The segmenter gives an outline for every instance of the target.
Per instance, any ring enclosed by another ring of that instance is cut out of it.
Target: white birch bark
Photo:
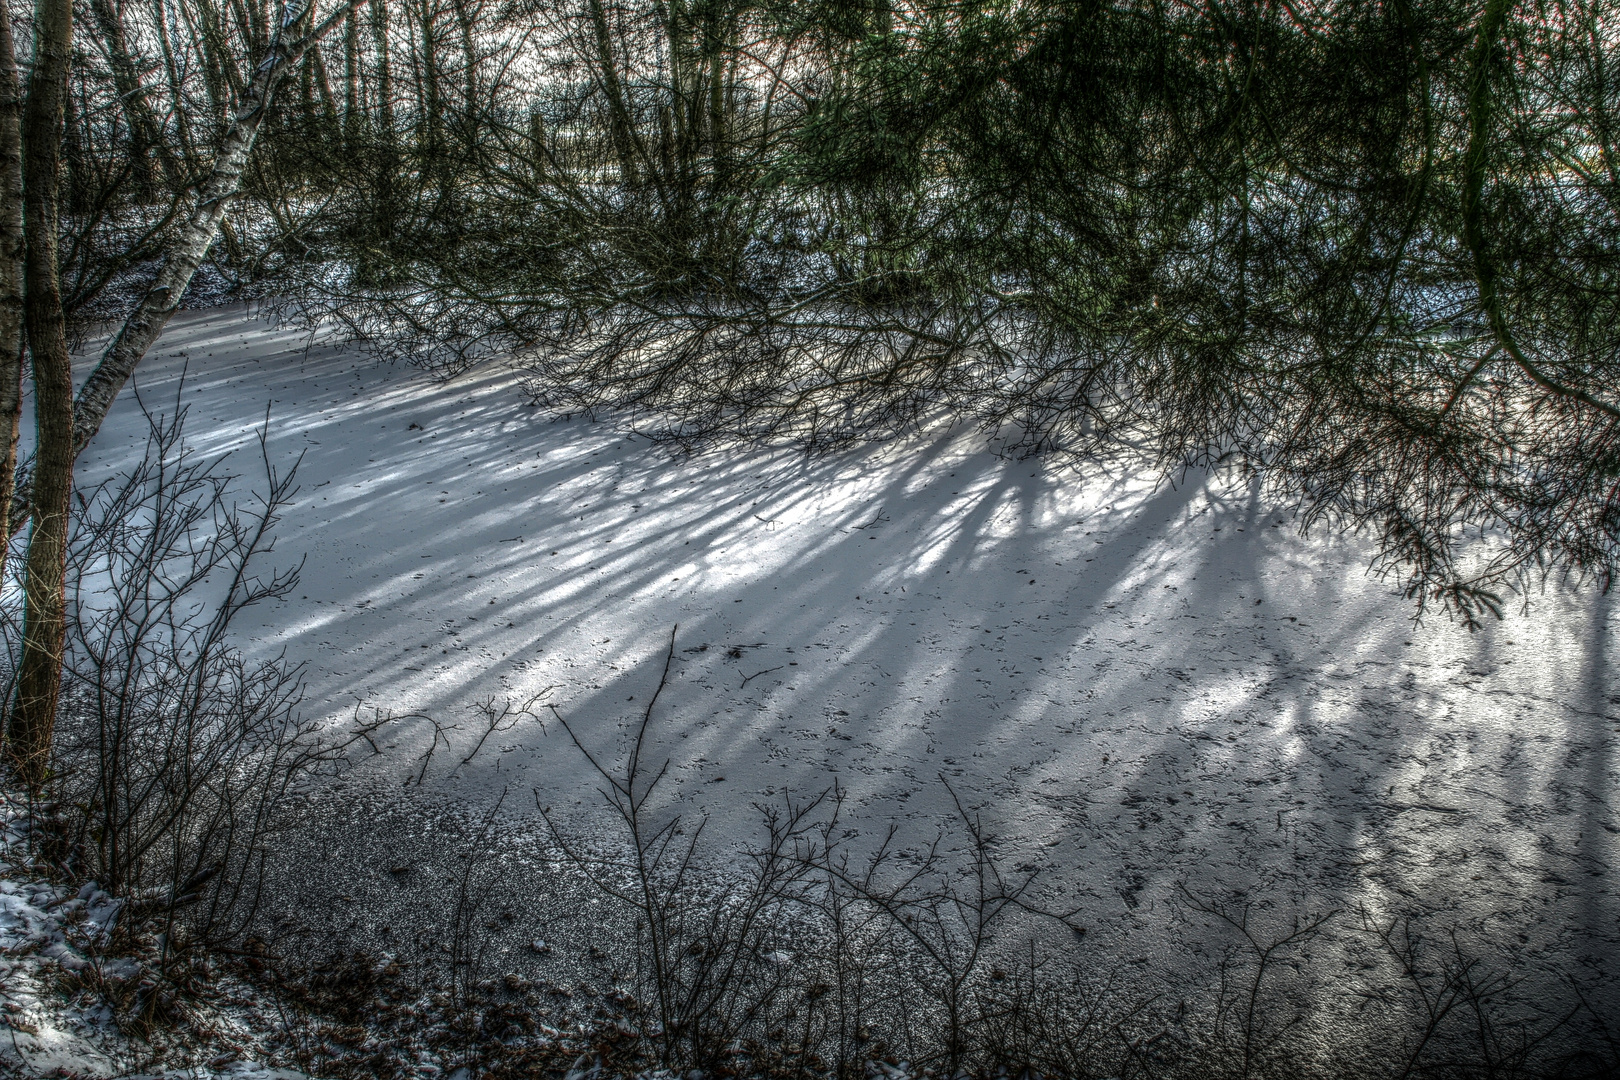
[[[229,202],[238,194],[242,174],[278,84],[310,48],[346,18],[351,10],[366,0],[345,0],[318,25],[301,37],[289,40],[310,9],[310,0],[287,0],[282,9],[282,16],[266,52],[244,90],[241,103],[219,146],[212,170],[199,190],[198,202],[174,240],[151,286],[108,344],[98,364],[74,400],[75,455],[89,442],[100,426],[118,393],[174,314],[192,278],[219,231]]]

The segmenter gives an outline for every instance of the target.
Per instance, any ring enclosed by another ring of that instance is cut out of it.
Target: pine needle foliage
[[[353,333],[450,372],[485,355],[518,350],[532,368],[534,397],[559,408],[628,410],[640,426],[691,446],[767,438],[819,448],[901,432],[941,414],[987,424],[1025,451],[1084,456],[1123,444],[1148,452],[1167,475],[1215,464],[1254,472],[1313,525],[1362,528],[1378,538],[1378,563],[1423,611],[1440,606],[1473,627],[1553,573],[1609,588],[1620,537],[1620,14],[1603,0],[963,0],[947,3],[580,0],[572,7],[440,8],[430,27],[394,27],[395,100],[343,146],[335,198],[301,227],[309,252],[286,279],[309,313],[344,319]],[[443,66],[431,95],[396,60],[462,40],[463,63]]]

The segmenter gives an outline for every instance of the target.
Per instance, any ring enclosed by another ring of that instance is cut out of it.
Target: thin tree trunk
[[[619,161],[622,184],[627,188],[635,187],[637,180],[635,146],[628,107],[612,50],[611,36],[602,0],[588,0],[600,76],[609,108],[610,135]]]
[[[344,82],[343,127],[345,143],[351,153],[359,146],[362,109],[360,98],[359,21],[357,12],[351,7],[345,21],[344,54]]]
[[[692,170],[691,116],[686,101],[688,86],[686,35],[688,22],[682,0],[655,0],[654,11],[665,32],[669,72],[669,102],[659,110],[661,148],[659,157],[668,187],[661,183],[659,188],[665,212],[675,222],[674,229],[679,232],[691,202]]]
[[[420,59],[420,74],[418,86],[418,110],[420,125],[419,139],[424,156],[437,164],[441,153],[440,143],[442,114],[441,76],[437,46],[437,13],[433,5],[436,0],[421,0],[421,12],[418,29],[421,36]]]
[[[178,233],[152,285],[102,353],[102,358],[80,391],[73,407],[73,448],[76,455],[94,436],[112,403],[142,357],[161,334],[220,229],[227,206],[239,191],[241,176],[278,84],[314,43],[342,22],[349,10],[366,0],[349,0],[305,36],[289,42],[290,30],[302,19],[307,7],[291,3],[244,93],[243,102],[221,142],[210,174],[200,189],[198,203]]]
[[[11,536],[10,518],[20,426],[23,335],[23,274],[24,256],[22,156],[20,122],[21,97],[8,6],[0,2],[0,538]],[[0,539],[0,573],[3,573],[9,544]]]
[[[92,200],[91,189],[92,177],[86,163],[86,124],[78,103],[88,97],[81,71],[77,94],[70,83],[64,102],[63,144],[62,148],[66,202],[69,214],[81,214],[88,208]]]
[[[480,100],[480,89],[478,59],[474,37],[474,30],[477,14],[470,10],[467,0],[452,0],[460,31],[462,52],[464,57],[463,106],[464,122],[469,132],[476,131],[476,118]]]
[[[37,0],[34,15],[34,56],[22,121],[25,238],[24,309],[35,387],[37,445],[34,474],[32,528],[27,556],[23,642],[6,752],[18,779],[31,790],[40,789],[46,777],[60,688],[65,629],[64,570],[74,451],[72,373],[57,268],[57,217],[63,118],[72,43],[72,0]]]
[[[211,126],[221,123],[229,112],[230,94],[239,92],[239,76],[233,65],[228,62],[220,24],[220,15],[212,0],[196,0],[196,20],[192,19],[187,0],[177,0],[181,12],[199,42],[205,85],[213,111],[210,118]]]
[[[702,103],[705,92],[700,51],[695,40],[696,20],[681,0],[670,0],[670,52],[672,65],[677,142],[677,170],[678,174],[676,210],[678,232],[684,233],[694,204],[699,152],[704,140]]]
[[[727,24],[724,18],[716,14],[709,19],[706,50],[709,54],[709,88],[708,92],[710,160],[712,173],[717,187],[723,178],[726,166],[726,117],[724,109],[724,95],[726,66]]]
[[[250,55],[258,51],[255,22],[247,7],[239,0],[228,0],[230,16],[235,20],[237,32],[240,36],[240,40],[247,42]]]
[[[323,57],[319,50],[311,50],[310,55],[315,89],[317,93],[324,130],[335,132],[339,130],[339,117],[337,105]]]
[[[167,0],[153,0],[153,9],[176,126],[176,131],[181,153],[189,174],[196,168],[196,144],[192,135],[183,85],[174,53],[169,23]]]
[[[308,133],[314,131],[318,118],[313,61],[319,52],[306,56],[300,66],[298,77],[299,102],[304,124],[304,132]]]
[[[377,85],[375,107],[378,128],[377,171],[373,220],[373,248],[381,254],[382,266],[361,266],[362,277],[378,269],[385,274],[392,259],[395,178],[399,167],[393,107],[393,88],[389,47],[387,12],[384,0],[369,0],[374,42]]]
[[[369,0],[373,33],[377,82],[377,102],[376,106],[379,126],[386,142],[391,148],[394,136],[393,89],[388,31],[387,12],[384,0]]]
[[[141,83],[140,73],[130,53],[122,19],[110,0],[91,0],[91,10],[108,57],[114,84],[129,131],[131,160],[136,163],[138,182],[149,195],[158,187],[157,169],[161,168],[164,180],[174,180],[174,163],[164,148],[158,124]]]
[[[268,48],[272,37],[271,26],[272,12],[268,0],[247,0],[246,9],[251,28],[248,38],[252,55]]]
[[[320,49],[310,49],[301,64],[300,82],[301,100],[307,132],[325,132],[336,131],[338,120],[337,111],[329,80]],[[312,0],[311,7],[311,18],[315,15],[317,4]]]

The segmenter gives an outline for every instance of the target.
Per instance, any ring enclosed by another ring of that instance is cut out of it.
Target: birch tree
[[[351,0],[327,15],[318,25],[299,36],[297,32],[309,11],[308,0],[291,0],[284,7],[269,46],[244,89],[241,102],[217,150],[210,172],[199,190],[197,200],[150,286],[104,349],[99,362],[79,392],[73,406],[75,455],[92,439],[122,387],[173,316],[184,293],[219,232],[229,203],[239,195],[242,177],[278,85],[314,45],[347,19],[351,10],[367,0]]]
[[[72,0],[36,0],[34,58],[22,120],[23,311],[35,387],[38,442],[30,494],[32,527],[27,554],[23,647],[5,748],[17,778],[33,790],[45,782],[60,690],[65,623],[64,568],[74,459],[94,435],[121,388],[165,327],[220,229],[228,203],[239,193],[242,174],[278,85],[315,43],[343,21],[356,0],[335,10],[323,22],[299,36],[311,10],[308,0],[290,0],[283,7],[263,55],[255,67],[192,210],[172,242],[155,279],[113,337],[76,400],[73,394],[71,363],[58,276],[56,239],[62,122],[72,42]],[[5,256],[10,216],[0,216],[0,351],[5,350]],[[0,197],[7,193],[5,89],[0,84]],[[5,408],[4,387],[0,385],[0,411]]]

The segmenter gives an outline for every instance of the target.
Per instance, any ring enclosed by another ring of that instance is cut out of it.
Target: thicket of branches
[[[1602,0],[1165,0],[986,2],[666,0],[371,0],[333,11],[341,24],[295,59],[213,249],[222,272],[396,354],[451,372],[483,356],[518,351],[532,367],[534,397],[565,409],[629,409],[643,426],[689,444],[772,437],[817,447],[903,430],[940,411],[999,427],[1024,449],[1082,454],[1120,442],[1146,449],[1166,471],[1222,461],[1258,470],[1313,521],[1365,526],[1379,538],[1380,564],[1417,600],[1476,622],[1547,570],[1610,585],[1620,526],[1620,14]],[[63,292],[68,313],[117,310],[117,288],[164,249],[249,83],[279,24],[268,0],[87,0],[72,66],[64,127]]]
[[[276,139],[254,168],[233,235],[260,237],[249,268],[311,316],[336,317],[357,337],[444,371],[515,349],[532,365],[534,397],[562,408],[631,409],[641,425],[691,445],[738,437],[786,439],[816,447],[900,431],[941,410],[1017,433],[1021,448],[1082,454],[1120,442],[1147,449],[1166,471],[1223,460],[1258,471],[1316,520],[1367,527],[1379,538],[1381,563],[1420,605],[1440,604],[1472,624],[1547,570],[1610,585],[1620,533],[1620,15],[1599,0],[1312,2],[755,3],[721,0],[578,0],[564,5],[414,0],[359,12],[309,59],[275,121],[299,136]]]
[[[239,935],[278,792],[326,753],[295,720],[289,671],[246,668],[224,642],[225,621],[179,618],[191,574],[239,572],[262,536],[228,513],[207,471],[172,470],[168,441],[130,482],[71,513],[73,462],[209,257],[215,286],[283,298],[287,310],[449,375],[489,355],[518,354],[535,398],[562,409],[615,410],[685,446],[764,438],[820,448],[904,431],[940,416],[987,424],[1024,451],[1079,455],[1130,446],[1168,473],[1216,464],[1254,471],[1312,523],[1365,527],[1419,611],[1438,605],[1472,626],[1549,572],[1609,588],[1620,556],[1620,8],[1607,0],[988,0],[899,4],[886,0],[37,0],[0,7],[0,530],[30,529],[5,754],[21,784],[77,805],[75,857],[155,912],[199,904],[194,937]],[[75,390],[69,341],[106,317],[118,323],[93,374]],[[25,370],[34,384],[36,458],[12,490]],[[666,1041],[680,1005],[690,960],[656,987]],[[88,575],[113,581],[103,618],[68,602]],[[220,611],[280,588],[275,579],[229,595]],[[56,724],[64,670],[80,711]],[[190,541],[206,517],[219,538],[199,556]],[[195,772],[192,739],[214,748]]]
[[[1548,572],[1610,587],[1620,539],[1620,15],[1604,0],[1188,0],[749,3],[742,0],[340,0],[321,10],[307,0],[35,0],[31,14],[0,7],[0,506],[7,536],[29,523],[23,644],[5,751],[30,789],[44,781],[61,679],[72,464],[212,253],[227,283],[285,296],[291,309],[450,374],[488,354],[517,352],[532,369],[532,395],[565,409],[616,409],[681,443],[784,438],[813,448],[893,433],[940,415],[988,424],[1024,450],[1083,454],[1122,444],[1149,454],[1165,472],[1220,463],[1257,472],[1314,523],[1363,527],[1378,537],[1378,564],[1416,600],[1476,624]],[[123,320],[77,391],[68,349],[73,330],[107,314]],[[35,393],[36,459],[14,475],[25,354]]]

